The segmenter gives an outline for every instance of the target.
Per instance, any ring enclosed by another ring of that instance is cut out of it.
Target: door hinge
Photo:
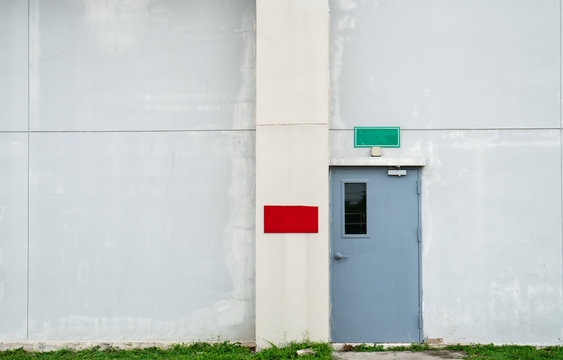
[[[417,242],[420,243],[421,241],[421,229],[419,226],[417,229]]]
[[[422,315],[420,312],[418,315],[418,329],[421,330],[422,330]]]
[[[420,178],[418,178],[416,186],[417,186],[417,194],[420,195],[421,191],[421,183]]]

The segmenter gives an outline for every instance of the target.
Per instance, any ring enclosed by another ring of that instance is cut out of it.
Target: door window
[[[344,183],[344,221],[345,225],[344,227],[346,235],[354,235],[367,234],[367,222],[366,183]]]

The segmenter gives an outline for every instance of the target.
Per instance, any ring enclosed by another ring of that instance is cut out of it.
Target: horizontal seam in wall
[[[23,134],[30,133],[162,133],[185,132],[255,132],[255,129],[185,129],[181,130],[43,130],[21,131],[0,131],[0,133],[19,133]]]
[[[161,133],[184,132],[256,132],[255,128],[251,129],[198,129],[154,130],[33,130],[29,131],[25,130],[0,130],[0,134],[4,133],[9,134],[46,133]],[[554,128],[438,128],[434,129],[412,128],[401,128],[401,131],[528,131],[551,130],[561,130],[561,128],[558,127]],[[312,123],[302,123],[300,124],[259,124],[256,126],[298,126],[302,125],[311,126],[326,126],[326,124]],[[353,131],[353,128],[345,129],[329,128],[328,131]]]
[[[557,127],[552,128],[435,128],[431,129],[427,128],[400,128],[401,131],[504,131],[514,131],[545,130],[561,130]],[[345,129],[329,128],[330,131],[353,131],[353,128]]]
[[[302,125],[311,126],[326,126],[329,124],[325,123],[286,123],[282,124],[258,124],[255,126],[269,126],[273,127],[278,126],[304,126]]]

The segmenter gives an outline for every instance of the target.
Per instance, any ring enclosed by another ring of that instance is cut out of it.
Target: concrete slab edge
[[[200,342],[211,343],[209,344],[220,343],[224,341],[191,341],[36,341],[0,342],[0,351],[13,350],[21,348],[27,351],[34,352],[43,352],[54,351],[62,349],[81,350],[97,347],[101,350],[109,349],[128,350],[155,347],[163,349],[167,349],[177,344],[184,345],[188,345]],[[256,344],[253,342],[237,342],[252,350],[256,349]],[[238,341],[230,341],[235,343]]]
[[[392,347],[396,347],[400,346],[409,347],[413,344],[409,343],[331,343],[331,345],[334,351],[342,351],[342,350],[345,345],[354,346],[364,345],[371,346],[380,345],[384,347],[386,349]],[[430,347],[435,347],[431,345]]]
[[[109,349],[128,350],[155,347],[163,349],[167,349],[177,344],[186,345],[202,342],[213,344],[222,343],[225,341],[197,341],[191,340],[189,341],[22,341],[10,342],[0,341],[0,351],[14,350],[21,348],[27,351],[38,352],[45,352],[63,349],[80,350],[89,349],[99,346],[100,350]],[[357,346],[358,345],[366,345],[370,346],[377,345],[381,345],[386,349],[399,346],[410,347],[412,343],[331,343],[333,350],[337,352],[341,352],[345,345]],[[256,350],[256,342],[230,341],[232,343],[238,343],[252,350]],[[429,344],[429,349],[441,349],[451,345],[458,345],[458,343],[446,344],[443,343],[439,344]],[[550,346],[548,345],[536,345],[535,347],[539,349]],[[459,345],[473,345],[470,343],[459,343]],[[494,344],[498,346],[504,344]]]
[[[405,347],[407,348],[412,346],[412,343],[330,343],[334,351],[338,352],[342,351],[345,345],[354,346],[363,345],[372,346],[381,345],[385,349],[393,347]],[[427,344],[430,349],[434,349],[438,350],[443,349],[449,346],[459,345],[463,346],[478,345],[486,345],[484,344],[468,343],[461,342],[457,343],[445,343],[433,344],[431,343]],[[498,346],[505,345],[528,346],[533,346],[537,349],[540,349],[553,346],[561,346],[559,345],[539,345],[527,344],[505,343],[494,343],[492,344]],[[413,344],[416,345],[423,345],[421,344]]]

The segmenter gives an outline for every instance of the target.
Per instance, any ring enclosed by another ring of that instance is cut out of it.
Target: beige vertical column
[[[256,340],[259,347],[307,338],[322,341],[329,341],[329,222],[328,218],[329,180],[328,116],[329,98],[329,15],[328,0],[257,0],[257,68],[256,163]],[[312,234],[264,234],[264,205],[298,205],[319,206],[319,232]]]

